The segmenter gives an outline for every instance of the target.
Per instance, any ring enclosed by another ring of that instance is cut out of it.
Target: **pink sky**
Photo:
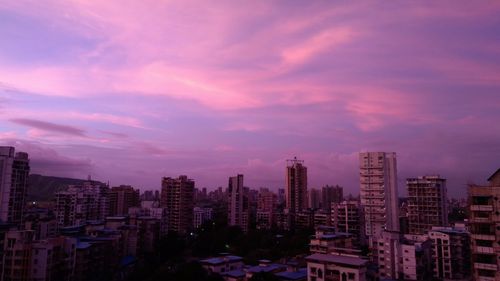
[[[0,6],[0,142],[31,153],[33,172],[51,175],[85,177],[89,175],[112,184],[131,184],[143,189],[159,188],[161,177],[185,174],[196,180],[198,187],[226,186],[228,176],[243,172],[247,186],[276,188],[284,186],[285,160],[294,156],[304,159],[309,168],[310,188],[327,184],[340,184],[355,195],[359,191],[357,154],[361,151],[394,151],[398,154],[400,187],[403,191],[405,178],[437,173],[449,179],[450,194],[464,195],[464,185],[469,181],[482,182],[499,167],[500,143],[500,20],[500,5],[494,1],[421,1],[417,2],[273,1],[69,1],[4,1]]]

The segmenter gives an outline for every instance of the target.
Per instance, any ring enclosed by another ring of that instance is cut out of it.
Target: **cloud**
[[[85,137],[85,131],[79,128],[71,126],[57,124],[38,120],[18,118],[8,120],[14,123],[30,127],[41,130],[52,132],[81,137]]]

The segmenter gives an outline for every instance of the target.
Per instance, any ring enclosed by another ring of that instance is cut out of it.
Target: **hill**
[[[68,185],[79,185],[88,180],[82,179],[78,179],[68,178],[49,176],[45,176],[37,174],[31,174],[29,177],[29,182],[27,198],[27,202],[34,201],[49,201],[53,200],[55,192],[66,189]]]

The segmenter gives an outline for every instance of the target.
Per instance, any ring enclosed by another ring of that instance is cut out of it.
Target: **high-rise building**
[[[473,266],[473,280],[500,280],[500,247],[497,246],[500,239],[500,168],[488,179],[489,185],[484,186],[472,185],[469,186],[469,227],[471,235],[472,264]]]
[[[409,234],[424,234],[431,230],[433,226],[447,226],[448,221],[446,179],[441,178],[438,176],[422,176],[424,177],[413,178],[409,178],[406,182],[408,193],[408,218]]]
[[[194,193],[195,182],[184,175],[182,175],[177,178],[164,177],[162,180],[161,201],[160,206],[167,209],[168,215],[168,230],[184,234],[188,232],[188,230],[192,228],[193,224]]]
[[[56,202],[55,211],[58,227],[85,225],[88,221],[103,220],[109,215],[108,191],[109,189],[106,184],[105,186],[95,182],[90,181],[82,183],[82,185],[70,185],[67,190],[56,192],[55,197]]]
[[[28,154],[23,152],[15,153],[15,147],[0,146],[0,221],[18,225],[22,223],[25,205],[25,200],[27,192],[29,174],[30,170]]]
[[[470,279],[471,268],[470,257],[471,259],[470,242],[470,235],[463,224],[462,226],[446,227],[434,227],[429,232],[429,236],[432,241],[432,245],[433,253],[432,257],[434,261],[433,264],[433,275],[436,280],[466,280]]]
[[[335,186],[329,186],[327,185],[321,188],[321,205],[322,209],[329,212],[331,207],[332,202],[333,203],[339,203],[343,201],[343,189],[342,187],[337,185]]]
[[[308,204],[308,208],[315,209],[319,209],[322,205],[322,199],[321,194],[322,196],[321,190],[314,188],[312,188],[308,190],[308,199],[307,197]]]
[[[131,186],[121,185],[116,187],[112,187],[109,193],[109,205],[110,203],[109,214],[111,216],[120,216],[127,215],[129,207],[136,207],[140,206],[140,194],[138,189],[135,189]]]
[[[267,229],[271,227],[276,224],[275,217],[277,208],[277,204],[278,196],[267,188],[260,188],[258,195],[257,205],[256,220],[256,224],[257,228],[262,229]]]
[[[304,166],[304,160],[298,160],[295,156],[295,158],[291,160],[287,160],[286,177],[286,208],[290,214],[294,214],[303,210],[307,209],[307,167]]]
[[[360,166],[360,174],[361,192],[360,190],[361,203],[364,209],[365,223],[365,232],[368,237],[371,245],[376,238],[381,236],[382,231],[386,230],[391,231],[399,231],[398,198],[397,180],[396,157],[396,153],[376,152],[367,152],[359,154]]]
[[[244,232],[248,231],[249,217],[249,211],[248,194],[247,190],[243,187],[243,174],[239,174],[236,176],[229,178],[228,189],[228,225],[233,226],[239,226]]]

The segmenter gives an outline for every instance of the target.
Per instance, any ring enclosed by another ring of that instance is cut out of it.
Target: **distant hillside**
[[[66,189],[68,185],[78,185],[88,180],[80,179],[64,178],[60,177],[46,176],[35,174],[31,174],[29,177],[29,185],[28,189],[27,202],[32,201],[51,201],[54,197],[55,192]]]

